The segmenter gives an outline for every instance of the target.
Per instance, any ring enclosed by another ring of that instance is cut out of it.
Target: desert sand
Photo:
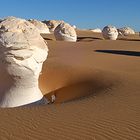
[[[77,31],[78,38],[78,42],[71,42],[55,41],[54,36],[52,35],[41,35],[47,40],[49,48],[49,55],[47,61],[44,63],[42,73],[39,80],[39,85],[42,92],[45,96],[50,98],[52,94],[56,96],[56,101],[52,104],[40,106],[23,107],[8,109],[0,109],[0,140],[47,140],[72,140],[94,140],[139,140],[140,138],[140,71],[140,37],[137,35],[132,35],[125,37],[119,37],[116,41],[104,40],[100,33],[94,33],[91,31]]]

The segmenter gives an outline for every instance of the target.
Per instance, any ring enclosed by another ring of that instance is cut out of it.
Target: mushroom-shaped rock
[[[76,42],[77,40],[77,35],[75,30],[72,26],[67,23],[62,23],[58,25],[54,31],[54,35],[56,39],[57,40],[61,41],[65,41]]]
[[[30,22],[23,19],[13,17],[9,17],[5,19],[0,23],[0,78],[0,107],[15,107],[30,104],[43,102],[43,96],[38,86],[38,81],[39,75],[42,69],[42,65],[45,60],[46,60],[48,53],[48,49],[46,44],[40,34],[37,28],[32,24]]]
[[[132,28],[128,27],[125,27],[118,29],[119,35],[123,35],[126,36],[131,34],[135,34],[135,32]]]
[[[40,33],[49,34],[50,33],[49,29],[46,24],[40,21],[32,19],[28,20],[37,27]]]
[[[91,29],[91,31],[97,33],[101,33],[103,31],[101,29],[97,28],[95,29]]]
[[[102,34],[105,39],[114,40],[116,40],[118,36],[118,32],[116,28],[117,27],[112,26],[108,25],[110,26],[105,26],[102,31]]]
[[[52,20],[46,21],[46,20],[42,22],[45,23],[48,27],[51,33],[52,32],[53,32],[58,25],[62,23],[64,23],[64,21],[60,20]]]

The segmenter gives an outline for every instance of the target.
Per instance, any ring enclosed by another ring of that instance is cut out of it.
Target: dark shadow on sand
[[[112,89],[118,82],[119,81],[115,78],[110,78],[99,75],[99,78],[98,76],[90,79],[90,78],[85,79],[81,81],[79,81],[72,83],[60,88],[50,92],[51,93],[48,93],[44,96],[50,101],[51,101],[51,97],[53,94],[56,98],[57,99],[53,102],[56,103],[64,103],[87,98],[91,96],[97,96],[103,93],[100,91],[106,91]],[[106,79],[106,81],[104,80],[102,79]]]
[[[116,40],[128,41],[140,41],[140,39],[133,39],[123,38],[119,38]]]
[[[119,50],[95,50],[95,52],[106,53],[114,54],[121,55],[135,56],[140,57],[140,52],[135,51],[131,51]]]
[[[44,38],[43,39],[48,40],[52,40],[54,39],[48,38]]]
[[[100,40],[104,40],[102,38],[94,37],[77,37],[77,41],[80,41],[86,39],[91,39],[89,40],[87,41]]]

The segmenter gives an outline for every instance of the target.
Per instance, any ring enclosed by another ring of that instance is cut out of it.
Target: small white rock
[[[56,96],[54,95],[55,94],[51,95],[51,100],[52,104],[56,99]]]
[[[76,25],[72,25],[72,26],[75,30],[77,28]]]

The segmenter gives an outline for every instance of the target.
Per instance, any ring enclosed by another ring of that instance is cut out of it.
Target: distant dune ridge
[[[38,80],[39,74],[41,71],[43,62],[44,62],[47,57],[48,53],[48,48],[36,27],[28,21],[19,18],[13,17],[9,17],[5,19],[0,23],[0,76],[1,74],[0,83],[0,107],[14,107],[28,104],[41,100],[43,96],[39,88],[38,87]]]
[[[60,24],[56,27],[54,31],[54,35],[56,39],[57,40],[61,41],[65,41],[76,42],[77,38],[77,35],[75,30],[70,24],[66,23],[62,23]]]
[[[118,32],[116,28],[116,27],[109,25],[107,26],[105,26],[102,31],[103,37],[106,39],[112,40],[116,40],[118,36]]]

